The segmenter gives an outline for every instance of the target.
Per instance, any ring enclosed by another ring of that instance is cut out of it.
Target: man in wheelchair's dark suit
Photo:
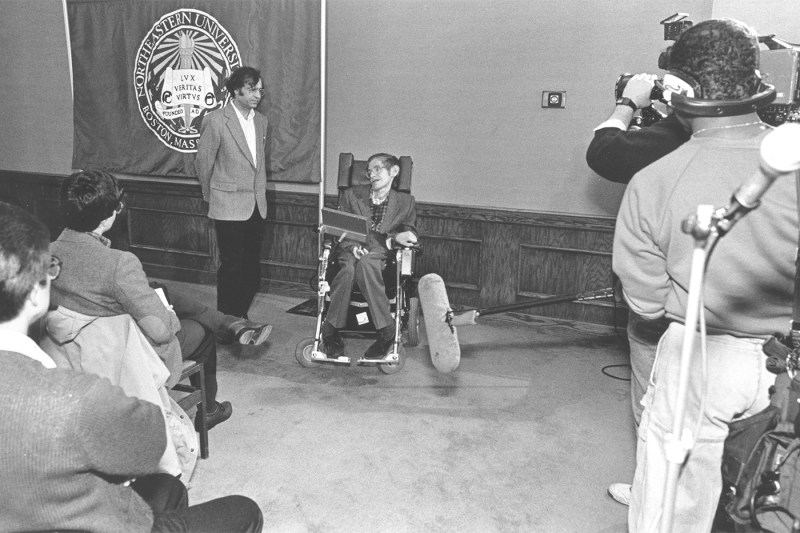
[[[346,190],[340,200],[340,210],[369,217],[371,221],[371,228],[366,245],[344,238],[339,245],[338,261],[340,269],[331,283],[330,302],[321,333],[328,357],[335,358],[344,355],[343,340],[338,330],[346,326],[351,293],[355,281],[362,292],[371,311],[378,338],[366,351],[365,358],[383,358],[391,346],[395,336],[395,324],[390,311],[390,303],[386,293],[382,273],[392,241],[403,246],[417,243],[415,200],[413,196],[393,189],[393,183],[400,171],[399,159],[389,154],[379,153],[370,157],[367,162],[367,173],[371,186],[358,185]]]

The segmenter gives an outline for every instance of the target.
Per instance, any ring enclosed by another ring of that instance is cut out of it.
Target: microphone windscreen
[[[761,168],[767,176],[773,177],[800,169],[800,123],[785,123],[766,135],[762,141],[760,149],[761,163]]]
[[[452,313],[443,280],[440,276],[434,273],[430,273],[421,277],[418,283],[418,292],[424,320],[432,363],[439,372],[448,373],[456,369],[460,362],[460,348],[455,327],[451,327],[447,322],[448,313]]]

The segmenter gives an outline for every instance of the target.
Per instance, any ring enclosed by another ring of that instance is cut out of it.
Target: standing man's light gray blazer
[[[203,118],[195,163],[197,176],[201,185],[204,200],[209,203],[208,217],[212,219],[233,221],[250,219],[256,205],[262,218],[266,218],[267,213],[266,194],[267,168],[266,164],[267,118],[256,110],[254,119],[256,134],[256,161],[252,161],[252,156],[232,102],[228,102],[224,107],[209,114]]]

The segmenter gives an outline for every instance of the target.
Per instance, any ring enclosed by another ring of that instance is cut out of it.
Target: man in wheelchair
[[[397,191],[393,186],[400,171],[400,162],[394,155],[379,153],[367,159],[367,175],[371,185],[356,185],[346,190],[340,200],[339,210],[370,217],[371,226],[366,245],[346,238],[339,243],[337,259],[340,269],[331,283],[330,304],[320,333],[329,359],[344,356],[344,342],[338,330],[346,326],[351,293],[354,281],[361,291],[371,311],[378,338],[366,351],[364,357],[372,359],[382,359],[391,347],[395,336],[395,323],[390,311],[390,303],[387,297],[382,273],[386,265],[387,256],[394,242],[402,246],[414,245],[417,241],[415,199],[411,194]]]

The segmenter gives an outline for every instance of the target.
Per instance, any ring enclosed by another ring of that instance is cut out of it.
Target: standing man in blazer
[[[196,157],[196,171],[202,189],[203,199],[209,204],[208,217],[213,219],[220,253],[220,265],[217,275],[217,309],[223,313],[246,318],[253,299],[260,286],[260,253],[267,208],[266,200],[267,158],[266,153],[267,131],[267,118],[256,109],[264,93],[263,82],[259,71],[251,67],[240,67],[232,73],[225,85],[231,99],[224,107],[209,114],[202,121]]]

